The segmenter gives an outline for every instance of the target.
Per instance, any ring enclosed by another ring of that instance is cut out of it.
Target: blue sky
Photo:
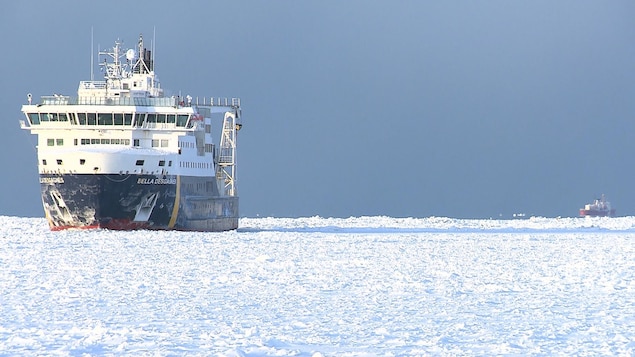
[[[635,109],[635,3],[631,1],[407,1],[385,2],[353,1],[163,1],[98,3],[62,0],[54,2],[12,2],[4,4],[0,20],[4,49],[1,69],[2,151],[0,162],[4,170],[0,187],[0,215],[42,216],[33,137],[19,129],[20,109],[30,91],[36,97],[57,93],[75,95],[79,80],[90,79],[90,48],[92,27],[95,46],[109,47],[117,37],[132,47],[141,32],[149,39],[156,28],[156,69],[166,89],[194,96],[241,97],[244,126],[239,135],[238,185],[242,216],[330,216],[343,217],[367,215],[474,218],[508,216],[517,213],[546,216],[575,216],[582,205],[605,192],[620,215],[635,215],[634,155]]]

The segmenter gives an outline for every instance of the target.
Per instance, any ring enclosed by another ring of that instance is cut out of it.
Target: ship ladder
[[[236,121],[236,114],[231,112],[226,112],[224,117],[217,163],[216,172],[217,181],[220,189],[222,189],[221,194],[227,196],[236,196],[236,191],[235,183],[236,181],[236,132],[238,127]]]

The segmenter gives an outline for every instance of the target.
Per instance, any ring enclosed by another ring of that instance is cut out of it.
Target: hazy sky
[[[165,89],[194,96],[241,97],[244,129],[239,132],[238,183],[242,216],[338,216],[383,215],[401,217],[447,216],[461,218],[508,217],[514,213],[547,216],[576,216],[580,207],[605,192],[620,215],[635,215],[635,8],[634,1],[494,1],[123,1],[100,2],[52,0],[3,2],[0,23],[3,42],[0,95],[2,142],[0,200],[0,215],[43,216],[36,166],[35,137],[19,129],[20,109],[30,91],[36,97],[58,93],[75,96],[79,80],[90,80],[91,26],[94,32],[94,49],[111,47],[117,37],[132,48],[141,32],[148,41],[156,28],[156,69]]]

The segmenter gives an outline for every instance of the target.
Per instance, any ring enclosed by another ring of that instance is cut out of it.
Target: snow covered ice
[[[357,217],[344,219],[313,217],[303,218],[241,218],[239,230],[225,233],[81,231],[50,232],[44,218],[0,217],[0,355],[201,355],[238,356],[368,356],[538,354],[545,355],[631,355],[635,354],[635,247],[635,217],[605,218],[534,218],[523,220],[465,220],[435,217],[425,218]]]

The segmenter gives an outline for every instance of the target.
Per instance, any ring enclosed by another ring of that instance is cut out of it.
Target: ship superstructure
[[[586,205],[578,211],[581,217],[614,217],[616,212],[615,208],[612,208],[610,202],[606,200],[605,194],[601,194],[601,198],[596,199],[591,203]]]
[[[240,126],[240,100],[236,98],[193,98],[189,96],[165,96],[154,68],[154,59],[150,50],[145,49],[141,35],[137,47],[123,53],[119,40],[111,50],[99,53],[107,59],[101,64],[106,79],[102,81],[80,81],[76,98],[63,95],[44,96],[35,104],[31,95],[27,96],[28,104],[21,106],[27,120],[19,121],[22,128],[38,136],[37,156],[43,205],[51,229],[80,228],[137,229],[171,229],[205,231],[219,231],[236,229],[238,225],[238,197],[236,187],[236,137]],[[212,137],[212,120],[220,116],[220,140],[217,147]]]

